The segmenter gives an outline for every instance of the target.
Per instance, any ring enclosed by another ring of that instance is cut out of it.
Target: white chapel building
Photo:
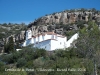
[[[42,48],[48,51],[56,50],[57,49],[62,49],[70,47],[72,42],[76,39],[77,39],[78,34],[76,34],[73,36],[72,36],[71,40],[70,38],[68,42],[67,39],[67,37],[57,34],[53,32],[45,32],[41,34],[35,35],[37,36],[32,36],[32,32],[29,28],[26,32],[26,39],[22,45],[24,47],[29,45],[33,45],[33,47]]]

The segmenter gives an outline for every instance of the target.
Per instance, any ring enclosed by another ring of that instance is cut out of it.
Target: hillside
[[[24,23],[20,24],[14,24],[10,23],[6,24],[6,23],[0,25],[1,30],[0,31],[0,39],[4,41],[2,41],[1,42],[1,46],[4,42],[5,41],[8,42],[10,36],[12,35],[15,40],[15,42],[19,43],[19,44],[23,42],[25,38],[25,30],[26,32],[27,28],[30,28],[32,31],[32,36],[34,36],[40,33],[46,32],[48,31],[52,31],[52,29],[55,33],[67,36],[67,39],[71,38],[70,37],[81,29],[85,27],[88,27],[89,22],[92,21],[94,21],[100,28],[100,11],[93,8],[94,9],[87,9],[81,8],[83,9],[77,9],[65,10],[60,12],[56,12],[51,14],[46,15],[37,19],[33,22],[31,22],[27,27]]]
[[[5,24],[0,24],[0,52],[3,48],[4,44],[4,42],[8,42],[9,41],[9,37],[13,36],[13,37],[15,41],[15,45],[16,43],[16,42],[22,40],[22,36],[19,35],[23,34],[24,37],[25,29],[26,31],[27,27],[24,23],[20,24],[16,24],[10,23],[6,24],[8,23],[3,23]]]
[[[100,75],[100,11],[99,11],[95,9],[82,9],[84,8],[80,9],[67,10],[57,13],[55,13],[38,18],[38,19],[31,23],[27,26],[24,24],[10,24],[12,23],[7,24],[5,23],[0,25],[1,30],[0,35],[1,43],[0,43],[2,48],[4,48],[3,51],[7,53],[1,54],[0,55],[0,74],[5,75],[5,74],[8,75],[98,75],[96,74]],[[53,31],[56,33],[61,34],[67,36],[67,39],[70,39],[71,36],[77,32],[79,32],[79,38],[71,44],[74,45],[70,48],[63,49],[59,49],[52,51],[47,51],[44,49],[33,48],[33,44],[32,46],[30,45],[26,47],[22,47],[20,51],[15,51],[16,48],[21,48],[16,46],[19,46],[25,39],[25,33],[28,28],[30,28],[32,31],[32,36],[34,36],[38,34],[47,32],[48,31]],[[17,72],[15,71],[18,70]]]

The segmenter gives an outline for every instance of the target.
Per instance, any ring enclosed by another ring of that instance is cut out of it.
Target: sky
[[[86,8],[91,9],[89,8],[94,8],[98,10],[100,10],[100,0],[0,0],[0,21],[1,25],[3,23],[24,23],[29,24],[29,23],[34,21],[34,20],[39,18],[40,17],[45,16],[47,14],[51,14],[55,12],[59,12],[64,10],[71,9]]]

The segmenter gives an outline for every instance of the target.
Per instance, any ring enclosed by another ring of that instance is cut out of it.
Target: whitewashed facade
[[[46,32],[41,34],[35,35],[37,36],[32,36],[32,34],[31,30],[27,30],[26,33],[26,39],[22,45],[24,47],[32,44],[34,46],[32,47],[42,48],[46,50],[50,51],[58,49],[62,49],[70,47],[70,45],[76,38],[77,40],[77,36],[75,34],[74,36],[71,40],[67,41],[67,37],[57,34],[53,32]]]

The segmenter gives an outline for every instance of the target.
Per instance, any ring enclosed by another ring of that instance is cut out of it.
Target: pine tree
[[[9,53],[8,48],[8,42],[7,44],[5,40],[4,45],[4,51],[5,53]]]
[[[9,38],[8,47],[9,53],[12,52],[16,51],[14,49],[14,44],[13,37],[11,37]]]
[[[96,71],[96,66],[95,66],[97,63],[100,63],[99,60],[100,62],[100,59],[96,57],[100,56],[100,52],[99,54],[97,54],[100,50],[100,31],[98,27],[95,22],[90,22],[88,23],[89,25],[87,29],[85,28],[83,28],[80,32],[80,36],[76,44],[77,50],[77,52],[79,56],[80,57],[88,59],[91,59],[94,65],[94,72],[95,74],[96,75],[97,69]],[[93,70],[93,69],[90,68],[89,67],[89,71],[91,69],[91,73]],[[89,63],[88,61],[87,64]],[[95,61],[97,62],[94,62]]]

